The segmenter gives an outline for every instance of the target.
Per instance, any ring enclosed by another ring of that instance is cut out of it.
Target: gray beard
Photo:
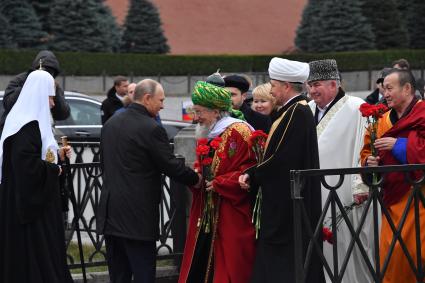
[[[202,125],[199,124],[199,122],[196,126],[195,131],[195,137],[196,139],[207,138],[210,130],[208,126]]]

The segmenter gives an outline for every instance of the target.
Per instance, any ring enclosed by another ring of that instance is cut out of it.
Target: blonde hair
[[[271,89],[271,85],[268,81],[268,83],[266,83],[259,85],[255,88],[254,89],[252,93],[253,97],[253,99],[262,99],[266,100],[271,101],[274,109],[276,103],[276,99],[270,94]]]

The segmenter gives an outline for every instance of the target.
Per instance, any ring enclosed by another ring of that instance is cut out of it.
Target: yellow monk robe
[[[425,106],[424,102],[419,102],[414,105],[409,113],[405,115],[393,125],[390,118],[391,111],[387,112],[378,122],[378,126],[377,137],[402,137],[408,140],[406,148],[408,164],[425,163],[425,134]],[[392,173],[386,175],[386,181],[383,185],[384,195],[384,202],[395,225],[397,227],[400,221],[409,196],[411,192],[411,187],[405,182],[403,173]],[[416,279],[415,275],[398,241],[397,241],[382,283],[398,283],[423,282]],[[414,208],[413,203],[409,208],[409,212],[402,230],[402,238],[416,266],[416,247],[414,213]],[[382,268],[393,238],[393,233],[385,216],[383,214],[380,239],[380,263]],[[419,207],[421,235],[421,247],[422,263],[424,265],[425,245],[425,209],[420,202]],[[381,159],[381,165],[391,165],[402,164],[393,156],[391,151],[380,151],[379,155]],[[367,157],[371,155],[370,144],[370,134],[366,131],[364,143],[364,146],[361,152],[361,162],[364,167]]]

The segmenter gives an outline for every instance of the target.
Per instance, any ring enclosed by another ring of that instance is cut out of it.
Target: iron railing
[[[70,269],[76,269],[81,268],[83,273],[85,273],[85,267],[106,266],[106,256],[104,236],[96,233],[96,216],[103,182],[102,178],[102,174],[99,162],[82,163],[88,160],[92,161],[95,160],[99,161],[99,143],[70,143],[74,150],[75,155],[72,159],[74,162],[68,168],[64,167],[64,172],[68,172],[72,178],[66,178],[73,181],[67,181],[66,187],[74,192],[76,203],[75,209],[70,203],[69,215],[67,216],[68,222],[65,228],[67,253],[68,261]],[[170,179],[164,175],[162,178],[162,187],[160,204],[158,209],[160,210],[160,237],[157,243],[158,260],[168,259],[172,260],[174,265],[179,267],[184,247],[186,236],[186,214],[187,192],[185,186]],[[79,254],[83,254],[87,261],[81,261],[80,256],[73,256],[68,252],[72,242],[77,243],[76,235],[78,231],[82,234],[82,246],[78,246]]]
[[[420,227],[419,206],[425,207],[425,200],[422,190],[425,180],[425,164],[417,165],[405,165],[338,169],[297,170],[291,171],[291,192],[293,201],[294,221],[296,283],[305,282],[313,252],[317,254],[332,283],[341,282],[355,245],[357,246],[374,282],[382,282],[395,246],[397,242],[403,251],[404,255],[416,277],[417,282],[423,282],[425,277],[424,263],[422,261],[421,246],[425,243],[421,243],[421,231],[424,227]],[[364,204],[364,209],[359,222],[355,227],[351,222],[337,193],[344,181],[344,176],[358,174],[370,177],[372,173],[379,177],[373,182],[371,178],[364,178],[365,183],[370,187],[370,193]],[[381,186],[387,174],[393,172],[403,172],[406,180],[412,187],[408,194],[408,200],[398,225],[395,224],[383,202]],[[329,207],[331,211],[332,231],[336,231],[333,235],[335,244],[338,236],[337,227],[337,208],[350,233],[351,237],[346,255],[340,267],[338,260],[338,246],[333,244],[333,263],[331,267],[326,260],[322,251],[322,225]],[[303,185],[307,179],[313,177],[320,178],[323,187],[329,191],[328,197],[324,204],[320,219],[316,227],[312,227],[307,215],[303,200]],[[416,244],[415,255],[410,254],[407,248],[406,243],[401,234],[408,212],[413,202],[414,208]],[[374,258],[369,258],[359,237],[370,208],[372,208]],[[382,211],[382,218],[387,220],[393,235],[391,243],[382,266],[380,264],[381,260],[379,250],[380,232],[379,215]],[[329,185],[326,181],[325,176],[339,176],[339,180],[336,185]],[[309,242],[307,251],[304,255],[303,242],[303,234],[308,236]],[[421,177],[414,178],[412,172]]]

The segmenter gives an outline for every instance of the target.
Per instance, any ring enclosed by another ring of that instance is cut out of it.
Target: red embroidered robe
[[[246,190],[242,190],[237,180],[244,170],[256,164],[255,156],[248,144],[251,131],[245,123],[233,123],[221,134],[222,140],[221,144],[214,155],[212,169],[214,173],[213,187],[215,192],[215,205],[219,210],[212,231],[216,231],[211,242],[213,246],[213,256],[206,254],[202,256],[212,257],[209,267],[214,280],[208,282],[221,283],[248,283],[250,279],[255,255],[255,231],[252,222],[252,198]],[[200,228],[199,224],[204,206],[206,194],[201,189],[191,188],[193,198],[189,222],[189,227],[179,279],[179,283],[188,282],[188,276],[193,263],[198,259],[193,258]]]

